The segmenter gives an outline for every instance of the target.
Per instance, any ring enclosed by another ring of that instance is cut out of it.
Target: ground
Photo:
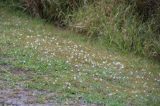
[[[67,30],[58,29],[42,20],[35,18],[35,19],[20,12],[14,12],[11,10],[1,6],[0,11],[0,74],[0,103],[17,105],[19,106],[30,105],[55,106],[59,105],[96,106],[100,105],[113,106],[158,106],[160,103],[160,64],[152,60],[130,54],[130,55],[123,54],[113,51],[109,51],[104,48],[92,43],[88,42],[86,37]]]

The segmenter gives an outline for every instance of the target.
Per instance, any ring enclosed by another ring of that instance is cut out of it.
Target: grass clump
[[[159,57],[160,49],[160,45],[157,43],[160,42],[160,38],[158,30],[158,24],[155,24],[155,19],[158,18],[158,11],[156,8],[152,13],[148,12],[152,9],[146,9],[148,4],[142,4],[147,6],[141,7],[141,5],[138,1],[134,3],[130,1],[131,2],[112,0],[101,0],[96,2],[95,2],[91,5],[88,6],[87,9],[80,8],[79,11],[74,13],[72,21],[70,23],[70,27],[74,30],[81,33],[84,33],[93,38],[102,42],[102,45],[107,47],[108,48],[112,47],[122,51],[128,52],[133,52],[136,54],[144,55],[150,57],[151,56]],[[152,18],[153,15],[156,15],[156,18]],[[138,8],[140,8],[142,9],[138,11],[137,11]]]

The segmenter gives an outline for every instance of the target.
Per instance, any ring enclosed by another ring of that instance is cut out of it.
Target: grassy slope
[[[94,47],[87,43],[84,39],[75,34],[68,31],[62,31],[51,26],[38,19],[33,19],[21,13],[12,13],[4,8],[0,8],[0,66],[1,76],[0,74],[0,79],[8,82],[1,84],[0,88],[4,88],[6,86],[10,87],[15,86],[19,84],[26,88],[42,90],[46,90],[57,93],[59,99],[65,99],[82,97],[84,99],[88,102],[104,103],[108,105],[114,106],[135,105],[158,105],[160,101],[160,89],[159,91],[160,83],[160,72],[159,74],[160,67],[159,63],[156,63],[149,60],[138,57],[132,56],[124,56],[114,53],[107,52]],[[78,57],[79,55],[74,55],[80,52],[81,50],[85,52],[83,56],[89,56],[88,58]],[[13,70],[18,70],[16,69],[21,69],[24,74],[15,74]],[[124,65],[124,68],[119,68],[118,62]],[[93,59],[95,63],[88,60],[84,62],[85,59]]]

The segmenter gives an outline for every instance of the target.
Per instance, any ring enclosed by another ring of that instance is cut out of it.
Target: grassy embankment
[[[148,105],[153,106],[159,105],[160,91],[159,92],[160,77],[159,73],[160,67],[159,63],[154,62],[137,56],[125,56],[114,53],[107,52],[103,49],[101,50],[92,46],[88,43],[84,37],[81,37],[76,34],[69,31],[63,31],[56,28],[40,19],[34,19],[20,12],[14,12],[5,8],[0,8],[0,34],[1,32],[0,40],[0,80],[4,82],[0,84],[0,88],[14,87],[19,85],[24,88],[43,90],[51,91],[56,93],[56,100],[78,99],[80,97],[84,99],[85,101],[93,103],[103,103],[107,105],[115,106],[134,105],[140,105],[144,106]],[[41,101],[47,99],[44,94]],[[54,98],[47,98],[52,99]]]

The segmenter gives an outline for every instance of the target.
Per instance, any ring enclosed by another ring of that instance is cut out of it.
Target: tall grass
[[[123,51],[129,51],[133,52],[137,54],[149,56],[154,57],[159,57],[160,53],[160,39],[158,21],[159,16],[159,11],[155,9],[152,13],[144,13],[145,11],[147,12],[151,11],[146,9],[143,10],[143,8],[148,8],[146,7],[142,7],[141,6],[142,10],[139,11],[137,10],[142,4],[139,4],[138,2],[134,3],[130,1],[129,2],[117,0],[101,0],[87,7],[87,9],[83,9],[83,8],[73,14],[73,18],[71,22],[70,23],[70,27],[74,30],[81,33],[85,33],[93,38],[100,39],[106,47],[113,47]],[[156,16],[156,18],[153,18],[153,16]],[[149,5],[147,4],[143,4],[143,5]]]
[[[78,9],[80,7],[81,7],[87,3],[92,1],[93,0],[88,0],[86,3],[86,0],[23,0],[22,4],[26,11],[30,13],[31,15],[40,17],[49,20],[47,21],[52,21],[56,22],[55,21],[61,24],[65,24],[64,21],[67,15],[68,17],[72,12],[73,11],[74,11]]]
[[[91,38],[102,41],[103,46],[109,47],[113,47],[119,50],[133,52],[137,54],[144,55],[151,57],[155,57],[160,59],[160,24],[159,26],[160,18],[160,0],[2,0],[8,3],[11,3],[18,6],[22,8],[33,16],[37,16],[53,22],[58,24],[67,26],[76,31],[80,33],[84,33]]]

